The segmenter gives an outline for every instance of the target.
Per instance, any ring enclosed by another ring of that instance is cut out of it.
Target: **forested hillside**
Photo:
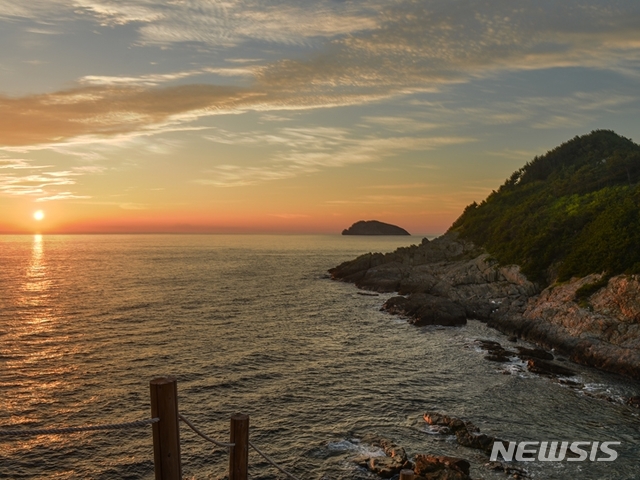
[[[513,174],[498,190],[493,192],[480,204],[472,203],[449,229],[485,248],[503,264],[517,263],[529,278],[545,284],[555,280],[563,281],[575,276],[604,272],[610,275],[622,273],[640,273],[640,146],[612,131],[598,130],[584,136],[574,138],[542,156],[535,158]]]

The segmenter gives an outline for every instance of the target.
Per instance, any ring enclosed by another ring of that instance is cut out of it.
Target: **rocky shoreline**
[[[363,442],[379,448],[384,452],[384,456],[374,455],[364,455],[352,459],[355,463],[382,478],[388,478],[397,479],[400,472],[412,472],[414,480],[471,480],[470,474],[471,462],[463,458],[442,455],[418,454],[411,461],[403,447],[397,445],[389,439],[372,434],[364,437]],[[480,432],[480,429],[471,422],[436,412],[427,412],[422,416],[432,434],[445,437],[454,436],[458,444],[464,447],[481,451],[487,456],[481,465],[490,470],[503,472],[512,478],[524,480],[530,477],[524,469],[497,461],[489,461],[489,456],[492,450],[494,442],[501,441],[494,437]]]
[[[502,266],[482,249],[450,232],[431,241],[424,239],[421,244],[400,248],[390,254],[368,253],[329,270],[333,279],[353,283],[361,289],[378,292],[397,292],[398,296],[390,298],[382,307],[386,311],[408,317],[410,322],[418,326],[431,325],[457,326],[465,324],[467,318],[479,320],[510,336],[527,340],[548,349],[553,349],[577,363],[640,379],[640,277],[620,275],[606,280],[599,273],[542,288],[527,279],[516,265]]]

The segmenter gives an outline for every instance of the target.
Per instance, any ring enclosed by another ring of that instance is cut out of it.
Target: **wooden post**
[[[399,480],[414,480],[415,474],[414,476],[414,471],[407,469],[403,469],[405,470],[401,470]]]
[[[159,422],[152,424],[154,451],[154,467],[156,480],[181,480],[182,476],[181,467],[179,431],[178,405],[177,394],[177,380],[172,377],[163,377],[151,380],[150,384],[151,402],[151,412],[152,418],[160,418]]]
[[[236,445],[230,448],[229,480],[248,480],[248,474],[249,426],[249,416],[242,414],[236,414],[231,417],[230,430],[230,442]]]

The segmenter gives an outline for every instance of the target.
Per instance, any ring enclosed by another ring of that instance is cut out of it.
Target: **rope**
[[[300,480],[299,478],[291,474],[278,465],[269,457],[264,453],[250,441],[249,440],[249,445],[254,449],[272,465],[285,474],[294,480]]]
[[[226,447],[228,448],[236,445],[233,443],[227,443],[219,442],[209,437],[203,433],[196,427],[186,418],[182,414],[178,414],[179,419],[186,423],[194,432],[206,440],[218,446],[222,447]]]
[[[211,438],[202,432],[196,427],[185,417],[179,413],[178,416],[180,420],[184,422],[197,434],[206,440],[219,446],[228,448],[236,445],[233,443],[227,443],[219,442]],[[257,447],[253,443],[249,441],[249,445],[253,448],[272,465],[285,474],[294,480],[301,480],[296,477],[288,472],[278,465],[269,457],[265,454]]]
[[[105,430],[116,430],[121,429],[134,428],[158,422],[160,418],[150,418],[152,419],[140,420],[131,422],[101,425],[92,425],[80,427],[55,428],[47,429],[19,430],[0,430],[0,436],[30,436],[56,434],[64,434],[88,431]]]

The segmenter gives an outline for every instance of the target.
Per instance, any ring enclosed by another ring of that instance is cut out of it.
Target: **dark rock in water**
[[[496,438],[481,433],[471,432],[465,429],[456,431],[456,437],[458,444],[463,446],[482,450],[490,453]]]
[[[455,433],[458,444],[466,447],[478,449],[490,453],[493,447],[494,442],[498,440],[494,437],[480,433],[479,428],[469,421],[464,421],[460,419],[435,412],[426,412],[423,416],[424,420],[430,425],[434,425],[445,426]]]
[[[638,408],[640,408],[640,396],[634,396],[627,399],[626,404],[633,407]]]
[[[545,360],[554,360],[554,356],[550,353],[542,349],[538,348],[531,349],[523,347],[516,347],[519,352],[519,357],[523,359],[535,358]]]
[[[466,314],[465,309],[458,304],[446,298],[436,296],[422,293],[424,294],[415,294],[408,298],[399,296],[390,298],[383,306],[382,308],[390,313],[404,315],[411,318],[410,323],[417,326],[436,325],[449,326],[462,325],[466,324]]]
[[[427,455],[416,455],[414,472],[418,475],[426,480],[466,480],[470,479],[469,475],[470,463],[463,459],[455,457]]]
[[[385,456],[386,457],[371,457],[368,462],[367,467],[370,471],[378,475],[383,478],[390,478],[397,474],[402,470],[404,463],[399,461],[399,459]]]
[[[407,457],[405,450],[386,438],[380,437],[373,435],[366,435],[363,439],[363,441],[377,447],[382,448],[385,452],[386,456],[382,457],[378,456],[370,457],[362,456],[353,460],[357,463],[383,478],[390,478],[397,474],[403,469],[413,469],[413,466]]]
[[[507,465],[497,461],[493,461],[484,465],[489,469],[494,471],[503,472],[507,475],[511,475],[514,479],[525,479],[530,478],[526,470],[515,466]]]
[[[574,376],[577,374],[569,369],[565,367],[552,363],[539,359],[528,359],[527,366],[528,370],[534,373],[550,376],[554,376],[558,375],[565,376]]]
[[[476,343],[480,344],[481,348],[488,351],[489,355],[486,355],[484,358],[490,361],[499,362],[507,362],[511,360],[510,356],[511,357],[515,355],[515,352],[510,351],[503,348],[501,344],[497,342],[488,340],[476,340]]]
[[[342,231],[342,235],[411,235],[406,230],[400,227],[390,224],[374,220],[368,221],[359,221],[355,223],[349,228]]]
[[[510,357],[505,355],[495,355],[491,354],[493,355],[487,355],[483,358],[490,361],[504,363],[510,361]]]

